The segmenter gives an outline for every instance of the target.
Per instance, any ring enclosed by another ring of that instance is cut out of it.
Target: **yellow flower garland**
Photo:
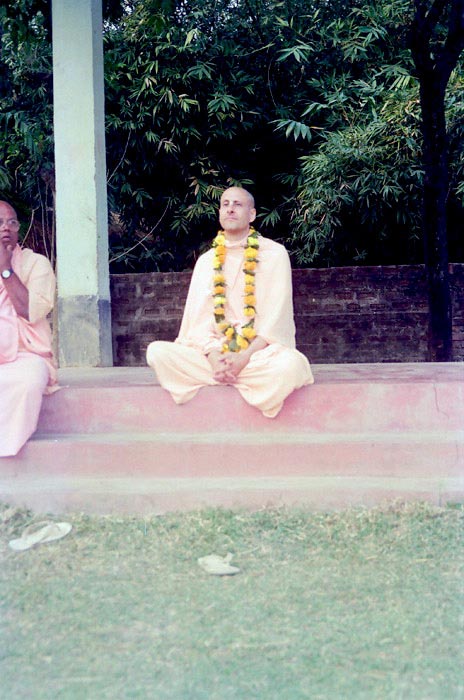
[[[213,280],[214,316],[216,324],[225,338],[222,348],[222,352],[238,352],[247,348],[256,335],[254,324],[256,312],[255,281],[255,276],[258,260],[257,256],[259,247],[259,234],[251,226],[244,253],[243,271],[244,275],[244,314],[249,320],[242,328],[240,334],[232,324],[225,320],[226,290],[226,281],[223,272],[223,267],[226,255],[225,236],[223,231],[219,231],[213,242],[214,254],[213,266],[214,270]]]

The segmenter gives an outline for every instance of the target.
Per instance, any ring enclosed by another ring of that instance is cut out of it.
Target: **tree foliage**
[[[0,196],[12,202],[24,223],[22,233],[23,237],[27,236],[31,245],[53,259],[54,253],[54,191],[53,160],[52,59],[50,37],[50,21],[48,3],[44,0],[29,0],[22,2],[12,2],[8,6],[0,8],[1,35],[0,90]]]
[[[104,28],[108,187],[112,232],[110,236],[112,271],[188,268],[215,233],[217,203],[222,187],[236,183],[249,186],[257,198],[259,228],[293,248],[294,262],[301,265],[422,262],[420,193],[423,182],[420,98],[408,41],[413,14],[413,0],[362,0],[302,3],[298,0],[112,0],[104,4]],[[40,232],[46,223],[49,241],[53,224],[53,170],[51,56],[48,4],[43,0],[14,0],[3,10],[0,112],[0,187],[4,195],[25,210],[32,208]],[[448,207],[451,255],[462,260],[464,250],[458,234],[464,222],[464,128],[463,67],[461,62],[451,76],[445,96],[451,173]]]
[[[421,119],[418,82],[414,75],[408,38],[414,10],[408,0],[393,0],[389,2],[373,2],[351,10],[345,19],[338,18],[323,28],[319,45],[325,42],[330,48],[322,76],[310,77],[309,84],[313,97],[305,105],[300,118],[313,129],[318,146],[302,156],[300,169],[291,177],[297,192],[297,206],[292,209],[292,235],[298,251],[297,258],[303,264],[324,258],[328,264],[344,264],[348,261],[393,263],[422,261],[421,222],[421,194],[423,181]],[[456,182],[462,181],[463,127],[462,70],[454,73],[446,99]],[[450,210],[462,208],[462,196],[456,187],[450,194]]]

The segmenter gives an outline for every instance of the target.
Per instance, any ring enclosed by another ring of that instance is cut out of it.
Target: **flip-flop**
[[[230,564],[233,555],[230,552],[224,557],[214,554],[202,557],[197,560],[199,565],[209,574],[222,576],[227,575],[233,575],[240,572],[239,568]]]
[[[65,522],[41,521],[30,525],[24,530],[20,538],[14,539],[9,542],[10,548],[16,551],[23,551],[29,549],[37,544],[48,543],[65,537],[72,530],[72,524]]]

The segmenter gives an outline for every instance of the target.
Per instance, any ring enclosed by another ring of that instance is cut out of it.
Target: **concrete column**
[[[73,366],[91,367],[112,365],[111,313],[109,283],[105,141],[104,124],[104,88],[102,22],[102,0],[52,0],[53,34],[54,124],[55,151],[58,302],[58,342],[60,367]]]

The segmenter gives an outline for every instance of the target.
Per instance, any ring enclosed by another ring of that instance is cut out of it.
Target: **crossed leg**
[[[246,367],[242,370],[233,384],[247,403],[261,410],[266,417],[275,417],[281,409],[285,398],[295,389],[314,382],[307,358],[295,349],[287,348],[274,344],[254,353]],[[176,403],[182,404],[193,398],[202,386],[217,385],[217,381],[213,379],[213,370],[206,356],[197,349],[177,343],[165,341],[155,341],[147,347],[147,362],[154,370],[162,387],[170,393]]]

